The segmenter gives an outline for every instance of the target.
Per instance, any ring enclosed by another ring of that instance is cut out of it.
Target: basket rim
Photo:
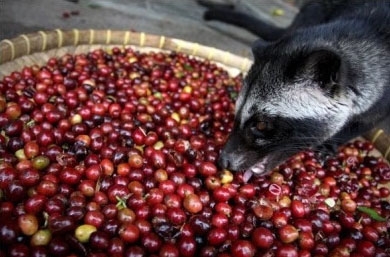
[[[11,39],[5,39],[0,42],[0,65],[13,61],[20,57],[63,47],[86,45],[90,46],[94,45],[111,46],[115,45],[128,46],[149,47],[164,50],[180,52],[205,59],[238,69],[243,72],[247,72],[252,64],[252,60],[223,50],[193,42],[176,38],[142,32],[137,32],[125,30],[94,30],[96,29],[82,30],[77,29],[67,30],[56,29],[48,31],[39,31],[34,33],[22,34]]]
[[[237,69],[243,73],[248,71],[253,62],[248,58],[209,46],[176,38],[169,37],[141,32],[137,32],[126,30],[96,30],[92,29],[86,30],[81,30],[77,29],[67,30],[56,29],[48,31],[39,31],[34,33],[24,34],[18,36],[12,39],[5,39],[0,42],[0,68],[5,64],[13,62],[23,57],[39,53],[45,53],[51,50],[59,49],[69,47],[75,47],[83,45],[90,46],[110,47],[115,46],[135,46],[143,48],[147,47],[164,50],[181,52],[192,56],[202,58],[230,67]],[[381,153],[386,160],[390,161],[390,137],[386,132],[381,129],[375,128],[362,136],[372,142]],[[0,69],[0,78],[2,80],[2,73]]]

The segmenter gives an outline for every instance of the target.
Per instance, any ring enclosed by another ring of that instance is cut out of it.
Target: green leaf
[[[234,100],[238,97],[238,93],[236,92],[231,92],[229,96],[230,96],[230,98]]]
[[[379,213],[375,210],[371,208],[362,206],[357,207],[357,208],[359,211],[364,213],[368,215],[373,219],[377,221],[383,222],[387,219],[379,215]]]
[[[118,196],[116,196],[117,202],[116,206],[118,210],[120,210],[126,208],[127,208],[126,203],[126,199],[121,198]]]
[[[193,71],[193,67],[192,66],[188,64],[184,64],[184,69],[188,71]]]

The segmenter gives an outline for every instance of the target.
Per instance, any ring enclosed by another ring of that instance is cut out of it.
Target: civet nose
[[[227,156],[222,152],[224,151],[222,151],[219,157],[218,162],[219,167],[223,169],[230,169],[230,165],[231,165],[229,158],[227,158]]]

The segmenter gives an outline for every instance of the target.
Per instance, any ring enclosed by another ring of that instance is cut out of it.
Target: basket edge
[[[137,32],[122,30],[80,30],[76,29],[70,30],[65,30],[57,29],[48,31],[39,31],[35,33],[25,34],[20,35],[12,39],[7,39],[0,41],[0,65],[13,60],[19,57],[62,47],[69,46],[101,44],[106,45],[121,45],[126,46],[131,45],[140,46],[153,47],[165,50],[176,51],[180,51],[189,55],[193,55],[236,68],[244,72],[248,71],[252,63],[250,59],[222,50],[212,47],[176,38],[169,37],[141,32]]]

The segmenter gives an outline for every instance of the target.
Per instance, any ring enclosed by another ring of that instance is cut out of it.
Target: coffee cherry
[[[207,239],[210,245],[219,245],[223,243],[227,240],[227,231],[223,228],[214,228],[209,231]]]
[[[109,246],[109,238],[108,234],[105,233],[100,231],[95,231],[90,234],[89,243],[93,249],[97,249],[102,250],[107,249]]]
[[[4,244],[9,245],[13,243],[16,243],[16,241],[20,233],[20,230],[17,224],[14,223],[16,222],[8,221],[2,221],[0,224],[0,239]]]
[[[263,204],[257,204],[252,207],[254,213],[259,219],[264,220],[268,220],[272,218],[274,214],[274,212],[271,206],[267,203]]]
[[[305,216],[305,208],[304,204],[300,201],[296,200],[292,200],[294,201],[291,201],[291,207],[292,215],[296,218],[301,218]]]
[[[85,53],[50,58],[42,67],[34,65],[4,76],[0,83],[0,196],[0,256],[221,256],[386,256],[389,241],[387,218],[390,214],[389,194],[390,168],[385,159],[372,156],[373,144],[359,140],[342,145],[337,153],[321,162],[313,151],[307,150],[297,153],[265,175],[258,176],[248,172],[221,170],[216,163],[234,123],[234,104],[242,83],[242,75],[230,76],[227,71],[210,61],[191,57],[179,52],[139,52],[133,49],[115,47],[107,51],[98,49]]]
[[[286,244],[294,242],[299,237],[299,233],[297,229],[294,226],[290,225],[286,225],[278,229],[278,235],[281,241]]]
[[[138,227],[136,225],[132,224],[123,224],[119,231],[120,238],[125,242],[129,243],[133,243],[139,240],[140,236],[140,232]]]
[[[29,214],[25,214],[18,217],[18,224],[21,231],[24,235],[30,236],[36,233],[38,229],[38,220],[36,217],[36,216]]]
[[[286,245],[280,245],[277,249],[275,255],[277,257],[298,257],[298,251],[294,245],[288,244],[284,244]]]
[[[270,230],[266,228],[260,227],[259,227],[255,229],[254,230],[252,234],[252,241],[256,247],[258,247],[266,249],[270,248],[273,245],[274,241],[274,236]]]
[[[162,242],[160,238],[154,233],[150,233],[143,235],[141,238],[141,243],[145,248],[147,251],[151,253],[159,251],[162,245]]]
[[[30,244],[33,246],[44,246],[48,245],[51,240],[52,236],[52,233],[47,229],[41,229],[43,230],[38,230],[31,238]]]
[[[85,243],[89,241],[91,234],[97,230],[97,228],[91,225],[85,224],[78,226],[75,230],[75,236],[80,242]]]
[[[255,248],[251,242],[244,240],[238,240],[234,242],[233,243],[231,247],[231,252],[233,256],[244,257],[251,257],[255,255]]]
[[[188,211],[191,213],[197,213],[201,211],[203,207],[198,195],[191,193],[187,195],[186,195],[183,202],[183,207]]]

